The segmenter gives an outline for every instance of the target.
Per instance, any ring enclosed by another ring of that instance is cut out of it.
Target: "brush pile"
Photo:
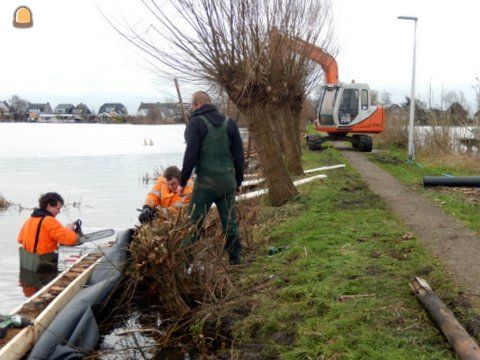
[[[168,315],[177,318],[182,316],[203,303],[209,303],[219,298],[223,298],[230,290],[230,275],[222,255],[222,237],[221,230],[212,217],[208,217],[206,225],[202,235],[202,240],[188,246],[182,246],[185,240],[195,235],[194,227],[189,226],[186,215],[182,214],[172,221],[160,219],[140,228],[135,236],[131,246],[132,258],[134,262],[129,269],[138,286],[143,286],[153,301],[161,303]]]
[[[160,306],[162,310],[162,336],[158,339],[160,346],[178,346],[178,344],[194,343],[196,348],[200,338],[203,345],[199,348],[209,348],[208,339],[213,339],[218,335],[220,323],[224,322],[234,304],[238,304],[243,295],[251,291],[244,288],[245,284],[240,287],[236,283],[241,267],[228,265],[228,257],[223,249],[224,239],[216,210],[209,213],[200,235],[200,240],[193,244],[185,246],[185,239],[195,235],[195,228],[190,225],[186,214],[182,213],[173,219],[158,219],[147,225],[140,227],[134,237],[130,249],[132,259],[127,271],[127,292],[131,298],[139,295],[151,305]],[[251,253],[253,242],[252,229],[256,220],[257,206],[252,202],[244,202],[238,207],[240,231],[245,254]]]

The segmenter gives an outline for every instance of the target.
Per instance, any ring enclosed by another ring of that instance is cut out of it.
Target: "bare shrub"
[[[385,121],[385,127],[383,133],[380,134],[378,138],[382,146],[393,146],[401,148],[407,148],[408,142],[408,120],[404,119],[389,119],[387,114]]]
[[[416,152],[426,156],[430,153],[437,154],[452,154],[458,151],[459,138],[454,132],[454,128],[449,125],[449,120],[445,118],[436,118],[431,120],[429,126],[415,126],[414,131],[414,139]],[[406,149],[408,145],[408,119],[389,119],[387,118],[385,122],[385,128],[383,133],[378,136],[380,145],[385,147],[392,146]]]
[[[10,202],[5,199],[1,194],[0,197],[0,209],[7,209],[11,204]]]
[[[417,132],[415,145],[418,153],[425,154],[433,153],[436,154],[451,154],[455,152],[456,148],[456,144],[458,144],[458,140],[454,138],[454,134],[452,132],[452,127],[448,125],[447,120],[437,119],[433,121],[431,126],[423,128],[421,132]]]
[[[143,174],[141,178],[143,184],[149,184],[153,179],[150,174],[150,173],[147,172]]]

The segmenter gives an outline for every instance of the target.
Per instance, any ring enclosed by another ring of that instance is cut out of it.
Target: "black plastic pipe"
[[[423,183],[425,187],[430,186],[439,186],[460,187],[480,187],[480,176],[470,176],[458,177],[436,176],[424,176]]]

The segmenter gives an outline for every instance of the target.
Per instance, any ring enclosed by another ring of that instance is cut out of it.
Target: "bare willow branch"
[[[130,42],[153,58],[156,70],[167,72],[188,81],[214,84],[225,92],[239,111],[245,115],[270,192],[270,198],[274,204],[281,204],[297,193],[288,173],[302,174],[299,120],[302,104],[308,93],[322,78],[322,68],[310,60],[308,52],[290,48],[287,38],[300,38],[306,42],[314,44],[333,54],[331,6],[329,0],[171,0],[161,2],[155,0],[139,0],[151,17],[151,22],[142,24],[150,31],[146,37],[146,31],[135,26],[121,26],[109,21],[112,26]],[[273,36],[273,29],[278,29],[279,36]]]

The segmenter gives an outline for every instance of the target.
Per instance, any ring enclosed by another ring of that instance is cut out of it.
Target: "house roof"
[[[397,104],[393,104],[386,108],[387,113],[388,112],[396,111],[407,114],[409,113],[401,106]]]
[[[80,114],[91,114],[91,112],[87,105],[81,103],[77,105],[73,111],[73,113]]]
[[[50,104],[46,103],[31,103],[30,102],[29,107],[37,107],[35,108],[41,107],[45,107]]]
[[[60,104],[55,107],[56,111],[57,110],[65,109],[66,110],[70,109],[75,108],[75,105],[71,104]]]
[[[101,113],[110,112],[110,111],[106,109],[113,109],[113,111],[119,114],[128,114],[126,107],[123,104],[119,103],[104,103],[100,108],[98,112],[99,114]]]
[[[447,111],[450,112],[458,112],[467,113],[467,111],[461,104],[457,102],[453,102],[448,108]]]
[[[147,103],[141,102],[140,107],[139,105],[138,112],[140,112],[142,110],[152,110],[156,108],[160,108],[161,106],[161,104],[157,102],[158,103]]]
[[[5,109],[10,109],[11,107],[8,103],[7,101],[0,101],[0,108]]]
[[[30,111],[32,109],[39,109],[43,112],[46,107],[50,107],[50,104],[48,103],[32,103],[28,105],[27,111]]]
[[[160,110],[162,116],[167,118],[176,117],[180,108],[178,103],[170,102],[172,103],[159,103],[161,102],[153,103],[147,103],[141,102],[140,106],[139,106],[137,114],[141,116],[147,115],[149,111],[156,109]],[[185,103],[183,107],[186,107]]]
[[[386,107],[386,109],[389,109],[387,110],[396,108],[400,108],[404,109],[398,104],[391,104],[391,105]]]

